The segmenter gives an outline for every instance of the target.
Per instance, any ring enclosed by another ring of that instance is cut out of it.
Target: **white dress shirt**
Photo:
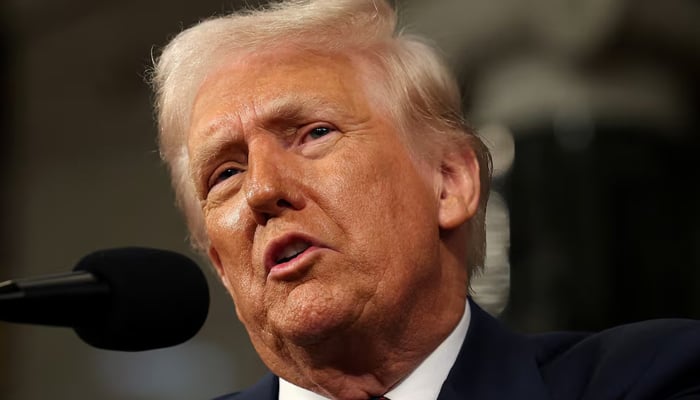
[[[397,385],[384,395],[391,400],[436,400],[443,384],[456,360],[467,333],[470,321],[470,309],[468,301],[464,313],[459,323],[447,338],[412,372]],[[279,378],[279,400],[327,400],[329,399]]]

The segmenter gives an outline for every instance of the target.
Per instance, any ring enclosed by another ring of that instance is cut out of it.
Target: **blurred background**
[[[432,38],[459,74],[467,115],[495,153],[495,181],[489,213],[487,273],[474,284],[477,298],[516,330],[531,332],[555,329],[600,329],[624,322],[657,317],[700,317],[700,191],[698,184],[700,77],[700,3],[692,0],[398,0],[405,25]],[[0,165],[4,192],[0,198],[0,280],[68,271],[84,255],[97,249],[133,245],[170,249],[189,254],[184,225],[174,207],[166,171],[158,159],[149,90],[143,79],[153,53],[174,34],[202,18],[237,8],[244,2],[213,0],[184,1],[138,0],[111,2],[76,0],[6,0],[0,3]],[[211,275],[212,306],[206,326],[194,340],[173,348],[140,353],[120,353],[89,348],[69,329],[0,323],[0,398],[11,400],[50,398],[93,399],[206,399],[247,386],[265,372],[247,339],[227,295]]]

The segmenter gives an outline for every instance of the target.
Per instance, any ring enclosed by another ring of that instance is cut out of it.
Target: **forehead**
[[[238,120],[242,123],[255,121],[274,115],[278,116],[285,111],[290,112],[293,107],[317,109],[322,108],[335,109],[355,116],[369,112],[370,99],[365,90],[367,86],[362,78],[360,63],[346,55],[320,54],[307,51],[279,50],[279,51],[250,55],[234,61],[223,62],[208,75],[197,93],[191,115],[190,134],[201,132],[224,121]]]

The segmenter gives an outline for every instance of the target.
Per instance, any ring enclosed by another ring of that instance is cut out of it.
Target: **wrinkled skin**
[[[438,160],[418,160],[410,154],[396,124],[366,89],[358,62],[348,57],[280,51],[222,64],[201,86],[193,108],[188,140],[192,176],[201,199],[210,246],[209,255],[235,303],[238,316],[244,324],[257,351],[273,372],[295,383],[331,397],[351,399],[384,392],[409,372],[450,333],[463,312],[468,284],[463,251],[446,240],[474,213],[478,199],[478,166],[470,150]],[[280,258],[298,250],[304,251],[290,260]]]

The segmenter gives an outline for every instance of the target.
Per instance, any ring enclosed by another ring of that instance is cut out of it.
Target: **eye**
[[[213,188],[213,187],[222,182],[236,175],[242,171],[236,168],[228,167],[212,175],[212,178],[209,183],[209,189]]]
[[[309,134],[309,136],[313,139],[317,139],[326,135],[330,133],[332,130],[328,127],[321,126],[323,127],[316,127],[311,130]]]
[[[335,128],[329,125],[316,125],[307,130],[306,134],[302,140],[304,142],[316,140],[328,135],[332,133],[337,131]]]

